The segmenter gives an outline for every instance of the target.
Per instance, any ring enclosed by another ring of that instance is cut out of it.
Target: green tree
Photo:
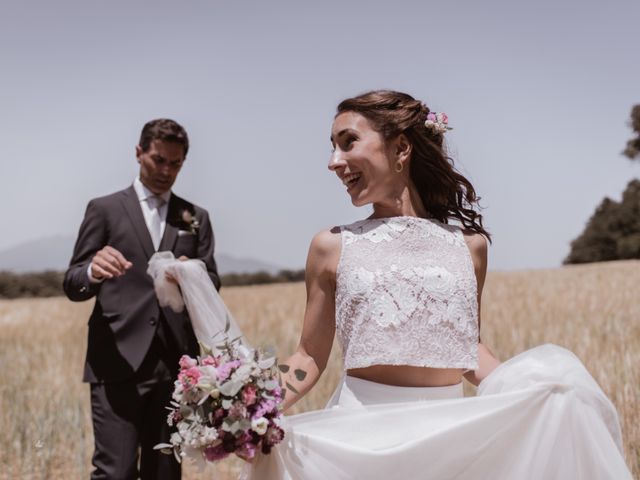
[[[635,137],[631,139],[627,142],[626,148],[624,149],[623,154],[632,160],[636,158],[640,155],[640,105],[635,105],[632,109],[631,113],[631,117],[630,124],[634,132]]]
[[[630,182],[624,192],[620,203],[606,197],[589,220],[583,233],[571,243],[571,251],[563,263],[568,264],[584,263],[625,259],[640,259],[640,180],[635,179]]]

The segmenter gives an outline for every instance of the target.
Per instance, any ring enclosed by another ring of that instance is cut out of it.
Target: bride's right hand
[[[478,368],[475,370],[470,370],[464,375],[467,380],[474,385],[477,386],[492,372],[498,367],[501,363],[488,348],[484,344],[480,343],[478,345]]]

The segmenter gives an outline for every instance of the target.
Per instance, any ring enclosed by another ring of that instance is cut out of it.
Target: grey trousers
[[[173,382],[177,375],[179,353],[171,337],[167,335],[168,328],[161,324],[143,363],[133,378],[125,381],[91,384],[91,402],[95,447],[92,463],[95,468],[91,475],[91,479],[127,480],[131,479],[154,480],[181,480],[181,468],[173,455],[168,455],[152,448],[157,444],[169,442],[171,430],[166,421],[171,395],[174,387]]]
[[[181,479],[181,470],[173,455],[167,455],[153,448],[155,444],[168,442],[171,433],[166,421],[167,409],[173,387],[172,381],[150,381],[139,384],[129,382],[102,384],[91,384],[91,399],[95,447],[92,463],[95,468],[90,479],[131,480],[140,478],[144,480],[158,479],[177,480]]]

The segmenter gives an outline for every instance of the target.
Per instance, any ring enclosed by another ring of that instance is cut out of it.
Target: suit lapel
[[[158,251],[172,251],[176,242],[178,235],[179,223],[181,218],[180,205],[179,199],[175,195],[171,194],[169,201],[164,232]]]
[[[142,246],[147,258],[151,257],[155,251],[150,234],[147,227],[138,198],[133,187],[133,185],[124,191],[123,203],[134,230]]]

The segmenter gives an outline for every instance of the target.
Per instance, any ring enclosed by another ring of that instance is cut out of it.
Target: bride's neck
[[[424,207],[421,199],[416,189],[411,186],[405,186],[398,194],[382,202],[373,203],[373,213],[370,218],[380,218],[398,216],[412,216],[426,218],[430,216],[428,212]]]

